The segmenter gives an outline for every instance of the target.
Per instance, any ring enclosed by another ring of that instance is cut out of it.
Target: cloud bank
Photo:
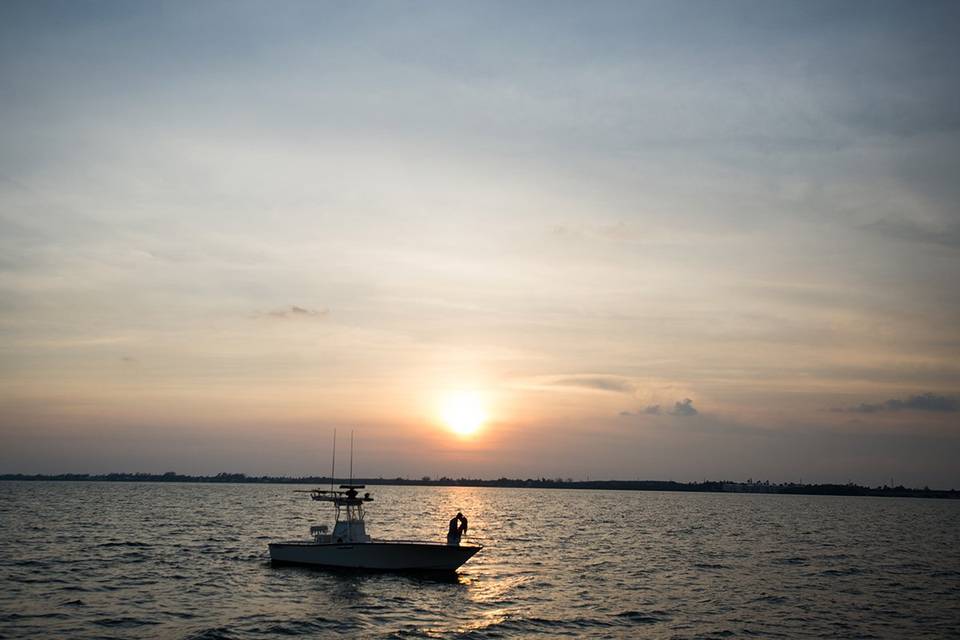
[[[949,396],[927,393],[910,396],[904,399],[889,399],[883,402],[875,403],[862,403],[858,405],[843,408],[841,407],[830,409],[835,412],[868,413],[911,411],[918,411],[942,413],[952,413],[960,411],[960,401],[957,396]]]

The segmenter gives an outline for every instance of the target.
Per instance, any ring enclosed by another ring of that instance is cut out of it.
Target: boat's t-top
[[[312,500],[331,502],[335,508],[335,522],[333,535],[325,535],[326,527],[311,527],[311,531],[314,535],[317,542],[354,543],[371,541],[371,537],[365,533],[364,512],[363,504],[374,500],[369,493],[364,493],[362,498],[357,490],[364,489],[366,485],[349,484],[339,485],[339,490],[314,489],[310,491]]]

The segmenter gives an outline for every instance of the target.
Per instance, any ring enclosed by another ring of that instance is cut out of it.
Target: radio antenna
[[[331,492],[334,488],[335,460],[336,456],[336,428],[334,428],[333,433],[332,463],[331,468],[330,480],[331,486]]]
[[[353,485],[353,440],[354,432],[351,428],[350,451],[350,484]]]

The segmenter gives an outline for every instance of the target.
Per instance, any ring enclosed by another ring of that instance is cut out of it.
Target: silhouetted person
[[[458,512],[457,516],[461,522],[458,532],[460,536],[465,535],[468,529],[468,522],[466,517],[462,513]]]
[[[462,517],[462,514],[458,513],[455,517],[450,520],[447,538],[447,544],[459,544],[461,535],[459,522]]]

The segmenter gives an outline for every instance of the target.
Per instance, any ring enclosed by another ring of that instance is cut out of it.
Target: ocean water
[[[960,638],[960,502],[912,499],[473,488],[370,487],[375,498],[368,511],[368,531],[376,537],[443,539],[448,519],[459,509],[468,515],[474,539],[488,545],[449,580],[385,574],[356,574],[270,565],[266,545],[271,540],[306,538],[310,524],[330,522],[331,512],[288,485],[242,485],[0,482],[0,638],[275,638],[281,636],[399,638],[513,638],[536,637],[651,638],[785,637],[790,638]]]

